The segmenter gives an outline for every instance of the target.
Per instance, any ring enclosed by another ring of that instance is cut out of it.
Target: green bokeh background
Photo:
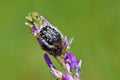
[[[75,39],[71,47],[70,51],[76,55],[78,59],[82,59],[83,61],[82,67],[81,80],[120,80],[120,0],[33,0],[17,0],[0,0],[0,55],[0,80],[56,80],[50,75],[50,71],[49,69],[44,61],[43,56],[44,51],[42,51],[39,45],[33,36],[32,36],[28,27],[24,25],[25,20],[25,16],[30,12],[32,11],[36,11],[43,15],[53,24],[58,27],[58,28],[63,34],[68,36],[70,39],[70,37],[74,37]],[[53,59],[52,59],[58,67],[58,69],[62,70],[57,62]]]

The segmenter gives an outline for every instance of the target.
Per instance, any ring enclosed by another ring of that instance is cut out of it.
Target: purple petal
[[[74,67],[75,70],[76,77],[77,76],[81,75],[80,74],[80,69],[79,62],[75,56],[71,53],[70,52],[66,52],[65,55],[65,59],[64,57],[65,64],[69,64],[70,68],[70,70],[71,72]],[[67,67],[67,66],[66,65],[66,67]],[[68,68],[69,68],[69,67],[68,66]]]
[[[52,25],[46,20],[47,19],[43,20],[44,24],[48,25],[48,26]]]
[[[52,62],[47,54],[48,53],[44,54],[44,58],[46,62],[49,67],[49,68],[54,67],[53,63]]]
[[[68,74],[63,74],[62,76],[63,80],[74,80],[72,76]]]
[[[72,53],[68,52],[65,53],[65,58],[64,59],[65,63],[69,63],[69,64],[71,68],[75,68],[76,64],[77,66],[78,64],[79,63],[77,59]]]
[[[35,26],[32,26],[32,33],[33,35],[36,31],[37,30]]]
[[[42,16],[40,16],[41,20],[43,21],[44,25],[46,25],[50,26],[51,24],[47,21],[49,20],[47,20]]]
[[[40,33],[41,28],[39,25],[37,30],[39,34],[39,31]]]
[[[80,74],[80,70],[81,70],[79,66],[76,66],[76,73],[75,71],[76,76],[79,76]]]

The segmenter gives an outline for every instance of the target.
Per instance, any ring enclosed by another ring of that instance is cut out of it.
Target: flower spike
[[[47,52],[44,55],[44,59],[46,63],[50,69],[51,74],[57,79],[55,80],[80,80],[81,67],[82,61],[83,60],[78,61],[78,59],[70,52],[69,51],[71,45],[74,39],[75,38],[72,38],[69,40],[68,41],[67,36],[63,36],[61,32],[54,26],[46,20],[43,16],[38,13],[34,11],[30,13],[26,16],[26,20],[25,25],[29,26],[29,27],[31,31],[33,36],[35,37],[42,49],[43,50]],[[59,63],[64,69],[65,71],[64,73],[56,69],[55,65],[52,62],[48,55],[48,54],[52,55]],[[75,74],[76,75],[72,76],[72,70],[75,69]]]

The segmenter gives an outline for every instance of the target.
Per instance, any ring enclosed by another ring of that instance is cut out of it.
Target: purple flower
[[[63,74],[62,76],[62,80],[74,80],[72,76],[68,74]]]
[[[68,63],[69,64],[71,68],[73,68],[79,63],[77,59],[72,53],[68,52],[65,53],[65,58],[64,59],[65,63]]]
[[[55,67],[47,54],[48,53],[44,54],[44,58],[46,62],[46,64],[50,67],[48,68],[53,68],[51,67],[55,68]]]
[[[46,63],[49,67],[51,70],[51,74],[56,78],[62,78],[62,75],[63,73],[57,70],[55,67],[47,54],[44,54],[44,58],[46,62]]]
[[[40,25],[39,27],[38,25],[37,32],[39,33],[41,29]]]
[[[33,35],[36,31],[37,30],[35,26],[32,26],[32,33]]]
[[[65,62],[68,73],[69,73],[73,70],[71,69],[75,69],[76,70],[75,74],[77,75],[75,76],[79,76],[80,72],[80,66],[78,66],[82,63],[79,64],[79,62],[75,56],[71,53],[70,52],[66,52],[65,54],[64,61]]]

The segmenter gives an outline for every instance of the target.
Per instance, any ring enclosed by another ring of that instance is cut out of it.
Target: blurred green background
[[[70,37],[74,37],[75,39],[71,47],[70,51],[76,55],[78,59],[82,59],[83,61],[82,67],[81,80],[120,80],[120,0],[36,0],[32,1],[28,0],[0,0],[0,55],[0,80],[56,80],[50,75],[50,71],[48,67],[44,61],[43,56],[44,51],[42,51],[39,45],[33,36],[32,36],[28,27],[24,25],[25,20],[25,16],[30,12],[32,11],[36,11],[45,16],[53,25],[57,26],[60,31],[65,35],[67,35],[70,39]],[[57,68],[62,70],[57,62],[53,59],[52,59],[55,64],[59,67]]]

